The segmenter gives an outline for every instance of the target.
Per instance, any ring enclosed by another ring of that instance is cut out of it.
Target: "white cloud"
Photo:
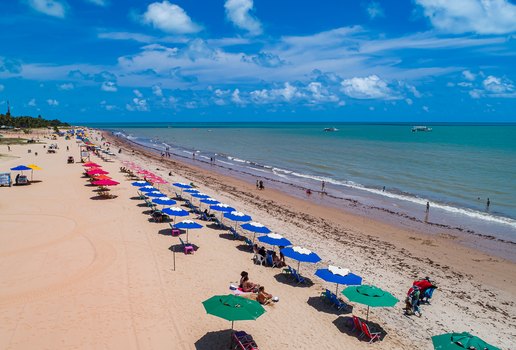
[[[468,70],[464,70],[462,73],[463,76],[466,80],[473,81],[476,79],[476,75],[470,71]]]
[[[405,99],[405,101],[408,105],[412,105],[413,104],[413,100],[409,98]]]
[[[138,89],[134,89],[133,92],[138,98],[142,98],[143,96],[143,95]]]
[[[115,82],[109,81],[107,81],[102,83],[101,88],[102,91],[111,92],[115,92],[118,90],[117,85]]]
[[[385,17],[384,11],[380,4],[378,2],[372,1],[372,2],[368,4],[367,9],[368,14],[371,19],[373,19],[381,17]]]
[[[428,17],[434,27],[444,32],[457,33],[473,32],[481,34],[501,34],[510,33],[516,31],[516,6],[505,0],[415,0],[419,5],[423,7],[424,11],[424,15]]]
[[[339,100],[337,96],[329,92],[327,88],[325,88],[321,82],[310,82],[307,87],[307,90],[310,94],[310,98],[311,102],[319,103],[322,102],[336,102]]]
[[[5,86],[1,84],[0,85],[0,92],[2,92],[5,88]]]
[[[47,99],[47,101],[46,101],[49,106],[57,106],[59,105],[59,101],[58,101],[55,99]]]
[[[226,11],[226,15],[229,20],[238,28],[243,29],[247,31],[252,35],[258,35],[262,33],[262,26],[259,20],[252,16],[249,12],[253,10],[253,0],[226,0],[224,6]]]
[[[242,105],[246,103],[241,97],[240,94],[240,90],[238,89],[236,89],[232,92],[231,97],[231,101],[236,104]]]
[[[65,7],[63,3],[57,0],[28,0],[28,4],[35,10],[50,16],[61,18],[65,18],[65,11],[66,13]]]
[[[149,4],[145,13],[143,14],[142,19],[143,23],[154,26],[153,27],[168,33],[183,34],[195,33],[200,31],[201,27],[192,21],[186,12],[180,7],[178,5],[172,4],[167,1],[160,2],[162,3],[157,2]]]
[[[155,96],[159,97],[163,97],[163,92],[160,86],[159,85],[155,85],[153,86],[152,87],[152,91]]]
[[[36,105],[36,100],[37,99],[33,98],[28,102],[28,106],[35,107],[36,107],[37,103]]]
[[[514,86],[510,80],[500,78],[490,75],[482,83],[482,84],[486,91],[494,96],[503,97],[507,97],[503,95],[505,95],[514,92]]]
[[[86,1],[99,6],[107,6],[107,0],[86,0]]]
[[[74,84],[70,83],[64,83],[60,85],[57,87],[61,90],[65,90],[65,91],[69,90],[73,90],[75,88]]]
[[[458,86],[465,87],[469,87],[473,86],[473,84],[469,82],[461,82],[457,83]]]
[[[469,94],[471,98],[478,99],[482,97],[482,91],[477,89],[476,89],[469,91]]]
[[[267,89],[257,90],[250,92],[251,99],[257,103],[263,103],[286,102],[290,102],[296,99],[305,97],[305,95],[296,87],[292,85],[288,82],[285,82],[283,88],[272,89],[268,90]]]
[[[130,103],[126,104],[126,109],[129,111],[136,111],[145,112],[149,111],[149,108],[146,99],[141,99],[137,97],[136,97],[132,99],[132,103]]]
[[[98,38],[102,39],[119,40],[132,40],[138,42],[146,43],[150,43],[157,40],[153,37],[148,35],[138,33],[124,32],[102,32],[98,34]]]
[[[428,112],[429,112],[429,107],[427,106],[422,106],[423,111]]]
[[[342,87],[342,91],[347,95],[352,98],[359,99],[391,99],[396,98],[393,91],[389,88],[387,82],[386,82],[375,75],[373,75],[366,77],[362,78],[356,77],[350,79],[346,79],[341,83]]]
[[[111,111],[119,109],[118,106],[109,104],[104,100],[100,102],[101,107],[107,111]]]

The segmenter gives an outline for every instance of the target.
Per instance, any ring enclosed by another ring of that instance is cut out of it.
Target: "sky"
[[[328,0],[318,1],[296,0],[192,0],[172,1],[116,0],[0,0],[0,111],[5,112],[9,100],[13,115],[40,115],[72,122],[203,121],[345,121],[516,122],[516,0]]]

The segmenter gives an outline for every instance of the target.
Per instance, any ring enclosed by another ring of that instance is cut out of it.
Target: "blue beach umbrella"
[[[253,238],[252,243],[254,244],[256,233],[265,234],[271,233],[271,230],[269,229],[265,226],[259,223],[255,222],[249,222],[241,225],[242,228],[248,231],[253,232]]]
[[[153,199],[152,202],[157,204],[164,205],[172,205],[176,204],[176,201],[171,199],[168,197],[160,197]]]
[[[150,192],[157,191],[159,190],[154,187],[149,185],[141,187],[140,186],[140,191],[143,192]]]
[[[177,228],[180,229],[186,229],[187,233],[187,244],[188,242],[188,230],[191,229],[199,229],[203,227],[202,225],[198,223],[191,220],[184,220],[173,225]]]
[[[245,222],[250,221],[252,220],[251,216],[245,214],[237,211],[234,211],[230,212],[226,212],[222,215],[226,218],[235,222],[235,233],[236,231],[238,222]]]
[[[9,170],[18,171],[23,171],[30,170],[32,169],[24,165],[21,165],[14,167]]]
[[[225,213],[226,212],[230,212],[235,211],[235,209],[226,204],[220,203],[212,205],[210,207],[211,210],[218,211]]]
[[[132,182],[131,185],[137,187],[151,186],[149,185],[151,184],[145,181],[135,181],[137,182]]]
[[[317,254],[305,248],[295,246],[293,247],[289,247],[281,249],[280,252],[285,256],[298,261],[298,270],[299,272],[300,262],[318,263],[321,259]]]
[[[360,285],[363,278],[348,271],[350,270],[330,265],[327,269],[318,269],[315,273],[315,275],[324,280],[331,283],[336,283],[337,285],[335,294],[337,295],[338,289],[339,284],[346,285]]]
[[[198,193],[199,191],[198,189],[192,188],[187,188],[189,189],[185,189],[184,192],[192,194],[193,193]]]
[[[183,189],[188,189],[192,187],[193,186],[184,183],[178,182],[174,183],[173,182],[173,186]]]
[[[197,198],[202,199],[209,198],[210,196],[204,193],[196,192],[197,193],[192,193],[191,196]]]
[[[271,233],[271,230],[269,229],[265,226],[259,223],[255,222],[247,222],[249,223],[242,224],[241,227],[246,230],[256,233],[266,234]]]
[[[213,198],[209,197],[207,198],[201,199],[200,203],[208,204],[212,205],[220,203],[219,201]]]
[[[177,207],[168,207],[170,208],[165,208],[161,210],[161,212],[167,215],[175,217],[176,216],[182,217],[184,216],[188,216],[189,214],[189,212],[181,208]]]
[[[162,193],[158,191],[153,191],[151,192],[147,192],[145,195],[145,196],[150,197],[156,198],[159,197],[164,197],[166,196]]]
[[[288,246],[292,244],[289,240],[278,234],[274,233],[270,233],[270,234],[258,237],[258,239],[260,242],[268,244],[274,246]]]

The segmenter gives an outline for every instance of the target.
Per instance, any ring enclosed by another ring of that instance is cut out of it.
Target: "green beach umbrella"
[[[449,333],[436,336],[432,337],[432,341],[434,346],[434,349],[439,350],[460,350],[464,349],[471,350],[499,350],[501,349],[487,343],[481,339],[466,332],[460,333]]]
[[[357,286],[350,286],[343,290],[342,293],[344,295],[352,302],[356,302],[362,304],[369,306],[368,307],[366,320],[368,320],[369,307],[393,307],[399,300],[389,293],[377,287],[370,285],[361,285]]]
[[[232,330],[233,328],[234,321],[241,320],[255,320],[262,315],[265,311],[261,304],[256,301],[230,294],[228,295],[216,295],[202,302],[207,313],[227,320],[232,322]]]

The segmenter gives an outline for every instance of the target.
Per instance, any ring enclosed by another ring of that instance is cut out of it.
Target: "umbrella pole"
[[[335,293],[337,297],[338,294],[338,288],[339,284],[337,282],[336,293]]]
[[[369,305],[367,309],[366,321],[368,321],[369,307]]]
[[[232,323],[231,328],[233,331],[234,322],[233,320]]]
[[[187,243],[189,243],[189,233],[188,235],[189,230],[187,229],[186,228],[187,234]]]
[[[298,273],[300,273],[299,268],[300,270],[300,261],[298,261],[298,270],[297,268]]]

